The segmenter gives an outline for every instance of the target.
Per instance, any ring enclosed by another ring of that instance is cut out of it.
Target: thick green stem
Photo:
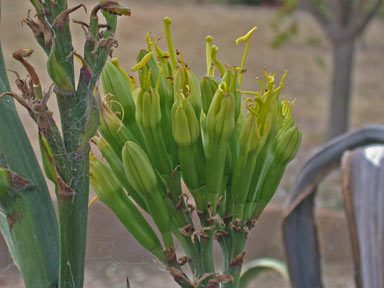
[[[228,272],[229,263],[231,259],[231,243],[229,242],[230,238],[231,237],[225,236],[224,235],[218,239],[219,246],[220,244],[223,260],[223,274],[227,276]]]
[[[89,149],[85,149],[77,158],[72,158],[70,178],[68,182],[72,190],[76,194],[72,196],[64,195],[58,195],[58,201],[60,236],[60,268],[59,287],[64,288],[83,287],[83,280],[85,260],[86,232],[88,211],[89,171],[88,155]]]
[[[188,237],[181,234],[178,229],[173,229],[173,232],[176,237],[179,241],[183,249],[187,256],[191,258],[191,261],[188,263],[193,273],[197,277],[199,277],[205,273],[201,262],[201,258],[200,243],[198,242],[192,243],[191,238]]]
[[[209,231],[205,233],[208,237],[201,237],[201,251],[202,261],[205,273],[214,273],[215,271],[214,259],[213,254],[213,231]]]
[[[244,256],[244,248],[247,237],[247,233],[243,231],[238,231],[232,230],[232,257],[231,261],[228,266],[227,274],[232,276],[234,280],[233,284],[230,282],[222,284],[224,288],[239,288],[240,282],[241,270],[243,262]]]

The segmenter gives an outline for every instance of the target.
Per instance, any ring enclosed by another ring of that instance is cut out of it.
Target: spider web
[[[131,287],[135,288],[154,287],[178,287],[160,262],[136,242],[125,228],[113,214],[101,203],[96,203],[89,208],[89,218],[85,274],[84,287],[90,287],[99,288],[103,287],[118,288],[126,288],[126,280],[128,277]],[[0,239],[0,287],[24,288],[24,286],[22,278],[9,253],[3,239]]]

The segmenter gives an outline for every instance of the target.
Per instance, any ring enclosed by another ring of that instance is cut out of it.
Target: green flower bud
[[[111,61],[111,62],[119,71],[126,81],[127,84],[129,88],[131,93],[132,93],[135,88],[135,86],[132,79],[127,73],[127,72],[120,67],[119,63],[117,58],[113,58]]]
[[[162,116],[160,104],[160,94],[155,90],[149,89],[151,90],[143,90],[139,93],[137,101],[137,110],[136,117],[144,137],[146,150],[151,160],[154,164],[154,167],[163,175],[172,172],[172,160],[167,149],[167,147],[161,127],[161,120]]]
[[[110,167],[99,161],[92,159],[90,161],[90,182],[94,191],[101,201],[108,206],[137,241],[145,248],[151,252],[163,262],[165,263],[166,259],[160,241],[151,227],[136,207],[123,191],[120,183]]]
[[[187,67],[183,66],[183,67],[177,69],[174,78],[174,92],[175,98],[179,93],[183,93],[186,97],[186,98],[192,105],[196,115],[198,118],[200,115],[202,105],[201,102],[201,98],[199,84],[198,80],[195,74]]]
[[[215,94],[207,115],[206,120],[207,132],[209,140],[209,145],[207,151],[206,172],[207,194],[206,198],[208,202],[205,204],[211,205],[213,214],[215,214],[218,197],[223,193],[224,173],[226,165],[226,161],[228,161],[227,166],[230,170],[231,162],[227,155],[231,156],[229,148],[229,140],[235,128],[235,102],[234,95],[228,91],[226,83],[220,85]]]
[[[215,93],[217,91],[219,83],[217,81],[215,77],[209,76],[205,76],[201,79],[200,84],[201,95],[203,108],[204,113],[208,113],[209,107],[211,103]]]
[[[237,80],[238,78],[239,68],[234,68],[234,72],[231,72],[230,68],[228,66],[227,69],[222,79],[222,84],[225,83],[227,88],[229,92],[233,94],[235,98],[235,118],[236,122],[239,116],[241,108],[242,110],[241,103],[241,94],[239,91],[239,85]]]
[[[207,115],[206,119],[207,131],[210,136],[215,137],[220,137],[223,139],[228,139],[234,131],[235,125],[235,101],[234,96],[232,93],[225,91],[225,85],[221,84],[215,94]]]
[[[53,43],[47,63],[47,67],[48,73],[52,80],[58,88],[59,88],[64,91],[71,91],[75,90],[64,68],[59,62],[55,55],[56,51],[56,45],[54,40]]]
[[[126,80],[119,70],[111,62],[107,62],[101,74],[101,78],[103,86],[104,93],[111,94],[116,97],[118,102],[122,106],[123,111],[116,110],[121,114],[121,120],[127,125],[135,122],[135,104],[131,94],[131,91],[128,85]]]
[[[239,139],[241,151],[246,154],[256,151],[257,149],[260,145],[259,141],[261,137],[257,118],[253,115],[249,115],[246,119]]]
[[[94,141],[101,152],[105,160],[107,161],[113,172],[116,175],[126,191],[127,191],[128,195],[132,197],[138,205],[147,211],[146,205],[144,201],[136,191],[130,186],[125,173],[123,165],[121,158],[120,160],[121,155],[117,154],[109,143],[102,137],[93,137],[92,140]]]
[[[151,90],[149,91],[142,91],[138,95],[137,102],[137,106],[136,117],[137,121],[143,128],[147,129],[149,128],[156,129],[160,123],[161,119],[161,115],[160,98],[159,93],[155,90]]]
[[[143,199],[148,199],[151,193],[154,193],[157,189],[157,179],[154,170],[148,157],[144,151],[135,143],[127,140],[122,150],[122,157],[124,169],[129,183],[137,193],[139,193]]]
[[[256,164],[257,155],[264,142],[265,138],[261,136],[259,123],[257,117],[252,113],[248,113],[248,114],[241,132],[239,141],[240,147],[238,155],[236,159],[232,175],[230,192],[234,201],[233,205],[235,218],[243,219],[243,212],[244,206],[251,183],[253,174]]]
[[[143,141],[139,135],[134,135],[131,129],[128,129],[125,125],[111,110],[105,103],[99,104],[100,110],[100,123],[99,130],[104,138],[109,142],[111,146],[115,149],[116,153],[120,153],[123,146],[125,142],[130,140],[140,142],[138,143],[143,143]]]
[[[288,129],[280,138],[278,143],[277,144],[275,152],[275,157],[280,160],[279,161],[283,165],[285,165],[295,158],[296,155],[300,146],[301,142],[302,135],[299,129],[295,126]]]
[[[112,169],[102,162],[98,160],[90,158],[90,181],[92,185],[96,188],[95,191],[100,200],[104,202],[108,203],[108,206],[118,202],[124,193],[122,189],[122,185],[116,176],[113,172]]]
[[[181,146],[189,146],[195,143],[200,135],[200,129],[199,124],[192,106],[186,99],[175,102],[172,108],[172,128],[173,136],[177,144]]]
[[[272,198],[283,176],[285,169],[287,165],[296,155],[301,142],[301,133],[297,127],[291,127],[281,138],[281,139],[277,145],[275,152],[275,156],[272,162],[267,167],[265,172],[265,176],[261,180],[260,187],[257,192],[256,205],[254,203],[250,206],[253,207],[246,213],[250,216],[257,219],[261,214],[264,209]]]
[[[142,149],[138,145],[133,142],[128,141],[124,146],[122,152],[123,164],[129,183],[142,197],[145,201],[150,213],[152,216],[155,223],[162,234],[165,246],[169,247],[173,246],[172,236],[170,231],[171,227],[171,220],[165,203],[161,195],[166,193],[161,193],[157,184],[157,180],[154,169],[152,167],[148,157]]]
[[[132,97],[134,100],[137,106],[137,100],[142,90],[140,87],[136,87],[136,89],[135,87],[132,93]]]

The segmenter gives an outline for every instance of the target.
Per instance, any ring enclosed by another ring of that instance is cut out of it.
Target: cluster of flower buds
[[[295,157],[301,142],[301,133],[295,125],[291,112],[293,103],[279,98],[286,72],[281,78],[280,83],[276,85],[275,74],[264,71],[265,82],[257,78],[256,84],[261,87],[256,91],[241,91],[241,85],[250,38],[255,29],[236,40],[237,45],[244,40],[246,44],[243,60],[240,67],[223,66],[217,58],[218,48],[212,44],[212,37],[206,37],[206,52],[207,72],[200,81],[185,62],[182,53],[174,49],[170,29],[171,19],[165,18],[164,22],[168,51],[163,51],[151,35],[147,34],[147,49],[139,51],[136,65],[130,70],[138,72],[138,81],[122,69],[116,59],[106,64],[101,76],[105,97],[99,100],[101,119],[99,135],[93,139],[107,163],[95,159],[91,159],[91,178],[94,189],[100,200],[110,207],[131,233],[144,247],[162,257],[160,241],[134,204],[139,206],[150,215],[161,234],[167,255],[165,262],[171,266],[174,247],[172,234],[178,239],[191,260],[194,274],[200,277],[207,268],[202,267],[201,260],[193,257],[205,257],[188,245],[189,241],[195,242],[214,235],[203,231],[220,229],[222,235],[230,235],[232,229],[258,218],[272,197],[278,186],[288,163]],[[196,231],[192,213],[195,209],[199,215],[202,228],[201,232]],[[181,178],[189,192],[182,191]],[[219,70],[220,78],[215,78],[215,70]],[[217,219],[233,219],[228,222]],[[179,269],[177,262],[173,266]]]

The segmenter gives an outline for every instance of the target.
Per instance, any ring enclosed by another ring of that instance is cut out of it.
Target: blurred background
[[[270,206],[250,236],[247,258],[270,257],[285,259],[281,244],[281,219],[284,212],[284,204],[305,161],[329,139],[347,129],[352,130],[370,124],[384,124],[384,5],[371,5],[372,16],[365,10],[357,15],[346,9],[330,13],[324,12],[321,0],[314,6],[290,0],[284,2],[272,0],[197,0],[119,1],[132,9],[132,16],[120,18],[116,37],[119,41],[119,47],[114,50],[113,56],[119,58],[120,65],[127,70],[134,65],[138,51],[146,46],[145,35],[150,30],[154,38],[161,37],[160,46],[166,47],[163,29],[163,18],[167,16],[173,19],[172,30],[175,47],[183,53],[185,61],[200,78],[205,72],[205,36],[212,35],[213,43],[219,47],[218,57],[224,63],[230,65],[240,65],[244,47],[235,45],[235,39],[243,35],[254,26],[259,27],[252,37],[243,82],[243,90],[258,90],[256,77],[261,76],[264,67],[270,72],[274,72],[279,79],[285,70],[289,71],[281,96],[295,101],[293,112],[297,124],[303,133],[303,142],[298,156],[291,164]],[[138,245],[108,210],[97,202],[90,208],[89,217],[86,287],[123,287],[128,276],[133,287],[176,287],[162,267]],[[345,220],[340,184],[340,176],[337,170],[321,185],[317,201],[321,248],[323,253],[323,267],[326,287],[354,287],[350,247]],[[28,0],[5,0],[2,4],[2,13],[0,33],[7,69],[18,71],[24,78],[24,72],[20,64],[11,58],[11,53],[20,48],[30,48],[35,51],[30,60],[40,75],[43,85],[47,90],[50,85],[45,67],[46,57],[36,43],[29,28],[20,24],[31,7]],[[20,277],[10,259],[3,242],[0,239],[0,287],[23,287]],[[268,271],[256,281],[262,288],[290,286],[276,274]],[[37,128],[23,109],[18,110],[35,149],[38,154]],[[72,23],[75,50],[81,51],[84,39],[82,28]],[[71,15],[73,19],[84,20],[87,16],[80,10]],[[83,0],[90,12],[96,1]],[[49,104],[53,111],[58,111],[52,99]],[[11,71],[8,76],[13,85],[15,77]],[[70,7],[81,1],[68,1]],[[356,29],[356,35],[349,35],[351,30]],[[339,21],[343,26],[333,25]]]

